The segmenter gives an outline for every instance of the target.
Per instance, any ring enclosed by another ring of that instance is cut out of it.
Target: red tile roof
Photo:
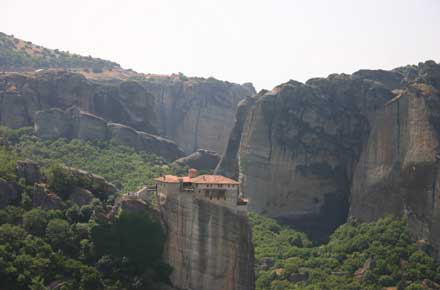
[[[183,183],[184,182],[190,182],[198,184],[228,184],[237,185],[240,183],[232,179],[219,175],[203,175],[193,178],[187,177],[189,176],[180,177],[172,175],[167,175],[154,179],[157,181],[168,183],[179,183],[181,178]]]
[[[191,179],[192,184],[193,183],[204,184],[232,184],[237,185],[240,183],[236,181],[226,177],[219,175],[202,175]]]

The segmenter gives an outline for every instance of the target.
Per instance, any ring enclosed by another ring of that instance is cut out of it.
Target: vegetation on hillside
[[[150,163],[157,160],[150,156],[140,156],[128,149],[107,144],[94,144],[76,141],[68,142],[61,140],[46,143],[30,136],[28,129],[12,130],[1,128],[0,133],[0,178],[13,183],[20,188],[20,199],[0,210],[0,289],[29,290],[61,289],[66,290],[80,289],[85,290],[111,290],[159,289],[160,285],[169,283],[170,267],[162,261],[162,256],[165,233],[156,219],[147,212],[143,214],[123,211],[107,216],[113,204],[107,193],[92,191],[94,198],[91,203],[80,206],[72,202],[69,197],[71,187],[80,186],[79,181],[58,173],[61,167],[56,162],[66,161],[71,165],[81,165],[95,169],[121,183],[124,188],[150,182],[149,178],[162,169]],[[63,201],[63,206],[57,209],[47,210],[32,207],[32,198],[33,186],[17,179],[15,161],[29,156],[47,165],[44,172],[49,176],[48,185]],[[136,170],[140,171],[138,175],[129,173]]]
[[[94,192],[95,197],[90,204],[78,206],[69,201],[70,190],[78,181],[62,174],[60,164],[84,169],[103,176],[126,191],[133,191],[145,184],[151,185],[154,177],[162,173],[170,173],[171,169],[159,158],[108,143],[93,143],[77,140],[67,141],[62,139],[50,141],[33,137],[31,127],[15,130],[0,127],[0,179],[17,183],[21,189],[21,200],[0,210],[0,289],[36,290],[59,285],[57,289],[159,289],[157,284],[169,282],[170,267],[162,261],[161,255],[165,234],[155,219],[147,214],[120,213],[113,219],[104,218],[99,214],[110,209],[113,201],[106,193]],[[327,244],[316,246],[302,233],[293,230],[271,219],[251,213],[256,262],[256,290],[291,290],[295,289],[322,290],[340,290],[399,289],[440,289],[440,266],[425,252],[427,248],[412,242],[405,221],[388,217],[372,223],[359,223],[351,221],[336,230]],[[16,160],[29,158],[40,163],[44,168],[50,188],[60,196],[65,205],[62,209],[54,210],[33,209],[30,194],[33,188],[17,178],[15,168]]]
[[[96,73],[102,72],[104,70],[110,70],[114,68],[119,68],[118,64],[110,61],[97,58],[87,57],[62,51],[49,49],[36,45],[30,42],[18,39],[0,32],[0,68],[7,70],[12,70],[52,68],[79,69],[83,69],[90,70]]]
[[[327,244],[314,247],[304,234],[292,230],[271,219],[253,214],[250,216],[253,226],[253,232],[256,260],[257,290],[323,289],[348,290],[354,290],[383,289],[387,287],[394,287],[411,290],[420,289],[438,289],[440,281],[440,268],[429,255],[419,249],[411,239],[405,221],[387,217],[372,223],[362,223],[350,222],[338,228],[333,234]]]
[[[145,185],[153,186],[154,181],[153,179],[161,174],[167,174],[171,172],[170,167],[163,162],[159,157],[143,152],[137,152],[130,148],[116,145],[108,142],[97,143],[93,143],[80,140],[67,140],[63,139],[51,140],[45,140],[33,137],[31,128],[25,128],[17,130],[12,130],[4,127],[0,127],[0,141],[8,142],[20,154],[22,158],[29,158],[44,165],[48,165],[54,162],[62,163],[68,166],[82,169],[103,176],[109,181],[113,183],[124,192],[134,191]],[[15,168],[13,161],[8,163]]]

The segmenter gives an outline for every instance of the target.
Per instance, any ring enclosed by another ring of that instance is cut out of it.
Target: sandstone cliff
[[[168,238],[165,249],[165,259],[174,269],[171,279],[174,286],[180,289],[207,290],[255,290],[254,260],[251,230],[246,215],[237,213],[230,209],[194,198],[190,193],[168,196],[166,200],[161,206],[161,214],[167,228]]]
[[[438,92],[440,80],[440,65],[431,61],[414,66],[409,66],[389,71],[364,70],[350,75],[332,75],[324,79],[311,79],[305,84],[291,81],[257,97],[239,107],[236,124],[232,132],[228,147],[218,169],[228,176],[240,177],[243,193],[250,198],[249,209],[283,219],[313,233],[328,233],[345,220],[349,211],[351,216],[364,220],[372,220],[389,213],[399,215],[408,214],[416,237],[438,243],[437,239],[440,222],[437,211],[436,191],[438,135],[440,108],[440,96]]]
[[[225,149],[229,134],[233,126],[236,107],[240,100],[255,93],[254,87],[250,84],[240,85],[217,80],[213,78],[190,78],[180,75],[173,75],[168,77],[162,76],[151,76],[139,82],[155,97],[155,110],[157,114],[156,125],[160,134],[175,141],[186,153],[191,153],[200,148],[221,152]]]
[[[194,168],[200,170],[210,171],[215,169],[220,159],[220,155],[216,152],[200,149],[195,152],[187,156],[180,158],[176,160],[172,163],[173,166]]]
[[[79,139],[91,141],[111,141],[117,144],[133,148],[138,151],[143,151],[160,156],[169,161],[172,161],[184,155],[183,151],[172,141],[149,133],[138,131],[131,127],[115,123],[109,123],[104,119],[90,113],[83,111],[76,107],[72,107],[64,111],[56,108],[35,112],[34,127],[35,135],[43,138],[54,139],[62,138],[71,139]]]
[[[0,73],[0,125],[15,128],[33,125],[35,112],[46,109],[55,108],[65,109],[75,106],[110,121],[127,125],[143,131],[156,132],[153,126],[154,118],[153,104],[154,99],[145,89],[136,82],[126,81],[113,85],[106,85],[94,83],[79,74],[60,70],[47,70],[42,72],[32,73]]]
[[[64,110],[72,106],[77,106],[82,110],[91,113],[111,122],[123,124],[148,133],[157,133],[174,141],[187,153],[191,153],[200,148],[222,152],[226,145],[228,136],[233,125],[233,118],[237,103],[242,99],[255,93],[254,89],[251,84],[239,85],[214,79],[188,78],[176,75],[168,76],[153,76],[137,75],[137,81],[114,79],[109,75],[109,79],[101,79],[94,81],[86,79],[83,75],[93,78],[90,74],[69,72],[64,70],[46,70],[34,73],[0,73],[0,125],[16,128],[33,125],[35,112],[52,108],[59,108]]]
[[[168,76],[138,73],[130,69],[122,69],[119,64],[106,60],[49,49],[0,32],[0,71],[29,72],[22,74],[0,74],[0,124],[14,128],[32,125],[34,111],[52,108],[66,109],[74,105],[86,111],[113,122],[123,124],[148,133],[157,133],[176,142],[188,155],[198,149],[205,149],[221,153],[225,148],[228,136],[233,125],[233,119],[237,103],[244,98],[254,94],[256,89],[249,83],[241,85],[209,78],[187,77],[180,73]],[[63,69],[55,72],[51,69]],[[36,70],[39,73],[28,73]]]

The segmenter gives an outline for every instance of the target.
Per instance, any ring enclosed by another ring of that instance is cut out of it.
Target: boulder
[[[20,192],[19,188],[17,184],[12,182],[9,182],[1,178],[0,179],[0,208],[3,208],[7,206],[12,204],[16,204],[20,199]]]
[[[71,132],[71,137],[90,141],[102,141],[106,140],[107,136],[107,123],[104,119],[90,113],[81,110],[77,107],[73,107],[66,110],[66,114],[70,117],[72,129]]]
[[[112,141],[119,145],[125,146],[137,149],[141,148],[140,147],[140,142],[138,134],[136,130],[130,127],[120,124],[113,123],[109,123],[108,126],[109,134]]]
[[[16,169],[17,177],[20,179],[24,179],[26,183],[32,185],[41,181],[42,177],[38,163],[28,159],[24,160],[21,160],[17,161],[16,165]]]
[[[91,191],[83,188],[77,187],[72,191],[72,192],[69,197],[70,200],[79,206],[90,204],[94,198],[94,196]]]
[[[142,214],[147,213],[150,209],[149,205],[147,203],[140,199],[128,198],[122,198],[119,205],[120,209],[128,213],[137,214]]]
[[[70,121],[66,115],[63,110],[57,108],[53,108],[48,110],[38,111],[35,114],[35,118],[34,129],[35,135],[44,138],[51,139],[64,138],[68,138],[70,133]]]
[[[140,142],[142,150],[146,152],[152,153],[162,157],[167,160],[170,161],[174,160],[184,155],[184,153],[180,147],[178,147],[176,143],[168,139],[157,136],[143,132],[138,132]]]
[[[187,156],[178,159],[174,161],[172,165],[177,166],[185,166],[196,169],[201,170],[214,170],[219,162],[220,156],[217,152],[201,149],[200,149],[195,152]]]
[[[291,273],[288,278],[289,281],[294,283],[307,281],[309,277],[309,274],[307,273]]]
[[[80,169],[68,167],[64,167],[65,170],[67,170],[69,175],[74,176],[77,181],[78,179],[78,186],[91,192],[95,195],[102,194],[110,195],[115,194],[119,191],[114,184],[108,182],[104,177],[97,175],[91,173]]]
[[[36,183],[34,186],[31,196],[32,201],[32,205],[34,208],[38,207],[45,210],[58,209],[63,209],[65,206],[64,202],[63,202],[59,196],[53,193],[49,192],[49,191],[46,184],[41,184]]]
[[[269,257],[264,257],[259,260],[260,269],[265,271],[270,269],[270,268],[274,266],[275,262],[273,258]]]

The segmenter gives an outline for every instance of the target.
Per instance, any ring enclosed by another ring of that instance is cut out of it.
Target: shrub
[[[40,209],[32,209],[24,214],[23,217],[23,227],[30,233],[34,235],[41,236],[43,236],[45,232],[47,224],[48,224],[48,220],[46,212]]]

